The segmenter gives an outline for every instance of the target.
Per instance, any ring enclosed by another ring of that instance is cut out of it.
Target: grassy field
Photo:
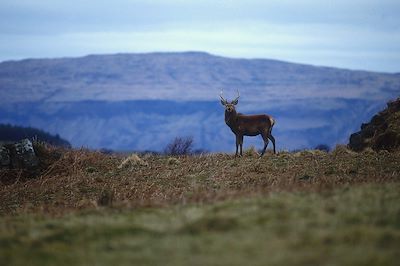
[[[295,153],[281,152],[276,155],[268,154],[260,160],[251,149],[241,159],[224,154],[176,157],[147,155],[123,158],[82,150],[57,151],[42,148],[43,170],[33,179],[22,178],[7,182],[0,187],[0,261],[5,265],[259,265],[398,265],[400,252],[400,152],[367,152],[355,153],[339,146],[333,152],[305,151]]]

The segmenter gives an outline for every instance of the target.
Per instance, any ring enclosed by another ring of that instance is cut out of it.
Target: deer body
[[[264,141],[264,147],[262,153],[260,157],[264,154],[270,139],[273,144],[274,154],[275,152],[275,140],[272,134],[272,129],[276,121],[270,116],[265,114],[251,115],[246,115],[236,112],[235,106],[238,102],[239,95],[234,101],[230,103],[224,99],[221,94],[221,102],[225,107],[225,123],[230,127],[231,131],[235,134],[236,138],[236,157],[238,154],[238,150],[240,146],[240,155],[242,155],[243,137],[246,136],[254,136],[261,135]]]

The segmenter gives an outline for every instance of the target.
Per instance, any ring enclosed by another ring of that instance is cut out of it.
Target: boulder
[[[350,137],[348,146],[355,151],[361,151],[365,149],[370,148],[376,151],[385,150],[392,151],[400,149],[400,98],[388,103],[386,109],[373,116],[369,123],[362,123],[360,132],[353,133]]]
[[[35,153],[34,148],[32,142],[28,139],[24,139],[14,144],[8,144],[0,145],[0,165],[2,168],[17,169],[25,169],[30,170],[34,169],[39,166],[39,160]]]
[[[6,167],[10,165],[11,163],[9,149],[4,146],[0,146],[0,167]]]

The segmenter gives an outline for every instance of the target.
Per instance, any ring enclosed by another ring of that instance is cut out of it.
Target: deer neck
[[[230,112],[225,111],[225,121],[228,126],[233,130],[235,130],[237,126],[236,124],[237,120],[237,113],[235,109],[234,111]]]

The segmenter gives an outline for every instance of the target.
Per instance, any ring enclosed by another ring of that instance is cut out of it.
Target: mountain
[[[234,151],[234,137],[224,122],[223,109],[219,102],[219,91],[224,88],[224,97],[230,99],[236,97],[236,90],[240,91],[238,111],[244,113],[256,113],[265,112],[275,117],[277,122],[274,129],[278,149],[295,149],[313,147],[319,144],[333,145],[346,142],[350,133],[356,131],[360,124],[382,108],[387,100],[395,98],[400,94],[400,74],[358,71],[291,63],[264,59],[238,59],[221,57],[199,52],[178,53],[119,54],[109,55],[91,55],[78,58],[30,59],[0,63],[0,122],[41,128],[53,134],[59,134],[76,147],[105,148],[120,150],[161,150],[177,136],[193,136],[195,148],[213,151]],[[245,138],[244,146],[254,145],[261,148],[262,142],[260,138]]]

